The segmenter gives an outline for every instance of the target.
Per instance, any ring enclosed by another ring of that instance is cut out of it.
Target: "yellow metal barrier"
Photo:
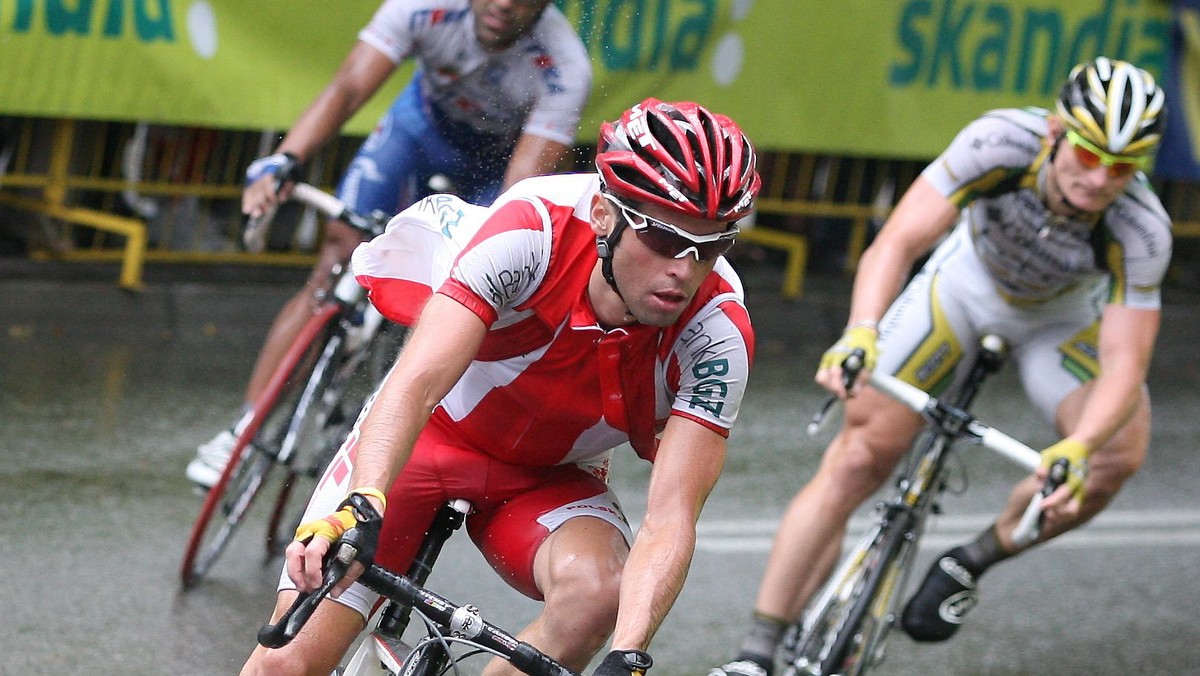
[[[57,233],[52,246],[32,245],[30,258],[70,261],[120,262],[119,286],[129,289],[141,289],[143,268],[146,262],[181,263],[228,263],[310,266],[317,260],[313,248],[320,236],[318,224],[306,241],[293,241],[264,253],[251,254],[240,249],[242,175],[250,160],[271,150],[277,139],[272,133],[154,126],[123,123],[23,118],[9,121],[11,159],[7,173],[0,174],[0,204],[49,219]],[[328,186],[361,139],[344,138],[333,143],[310,164],[306,180]],[[280,223],[285,232],[297,223]]]
[[[241,229],[240,202],[243,172],[251,160],[271,151],[279,138],[271,132],[169,127],[116,122],[0,118],[0,129],[9,130],[9,170],[0,176],[0,204],[45,217],[63,226],[66,246],[36,248],[30,255],[36,258],[120,263],[119,286],[140,289],[145,262],[311,266],[320,232],[300,229],[290,240],[276,241],[268,253],[250,254],[236,245]],[[881,224],[897,199],[925,166],[922,161],[843,157],[789,152],[763,152],[759,156],[764,185],[757,204],[757,225],[744,229],[741,242],[782,251],[786,258],[780,293],[788,299],[800,298],[811,257],[813,234],[844,241],[844,270],[853,272],[874,228]],[[1193,184],[1158,183],[1164,204],[1175,220],[1175,237],[1200,237],[1200,193]],[[342,136],[311,162],[305,180],[327,186],[333,185],[362,139]],[[581,171],[590,165],[587,147],[578,148]],[[75,231],[76,227],[89,229],[90,239]]]
[[[146,246],[146,233],[144,224],[136,219],[122,217],[90,209],[66,206],[68,170],[71,150],[74,138],[75,124],[70,120],[60,120],[56,127],[52,148],[49,171],[43,181],[22,181],[29,187],[42,187],[42,200],[0,193],[0,202],[14,207],[48,215],[61,220],[123,235],[126,241],[121,259],[122,264],[118,283],[123,288],[134,290],[142,288],[142,270]]]
[[[738,241],[783,250],[787,256],[781,293],[784,298],[797,299],[802,295],[804,273],[807,265],[808,249],[807,238],[797,234],[756,226],[743,230],[738,236]]]

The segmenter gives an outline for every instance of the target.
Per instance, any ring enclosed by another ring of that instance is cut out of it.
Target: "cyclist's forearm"
[[[386,381],[361,424],[349,489],[365,487],[376,488],[386,493],[397,475],[410,456],[420,430],[428,419],[430,409],[421,405],[401,385],[397,379],[390,388]]]
[[[1091,390],[1075,424],[1065,435],[1081,441],[1091,450],[1106,443],[1132,415],[1141,400],[1160,320],[1160,313],[1156,310],[1135,309],[1122,306],[1108,306],[1102,315],[1098,345],[1099,351],[1099,374],[1091,386]]]
[[[899,293],[912,263],[907,257],[895,249],[873,247],[866,251],[861,259],[854,283],[850,311],[847,326],[868,322],[878,322]]]
[[[356,43],[330,83],[301,115],[278,148],[278,152],[289,152],[306,161],[322,146],[337,134],[346,121],[361,108],[390,76],[396,65],[374,48],[360,41]]]
[[[695,549],[696,535],[695,526],[704,503],[715,484],[723,466],[726,448],[724,437],[698,423],[679,416],[670,416],[654,462],[647,499],[647,509],[623,572],[617,623],[613,638],[613,648],[623,650],[646,650],[653,636],[676,599],[682,586]]]
[[[322,147],[339,132],[342,126],[357,110],[358,105],[348,93],[331,88],[324,91],[300,117],[281,142],[276,151],[291,153],[303,161],[307,161]]]
[[[1101,374],[1093,383],[1092,389],[1076,424],[1064,434],[1085,444],[1088,449],[1093,450],[1107,443],[1134,413],[1143,393],[1144,376],[1135,369],[1127,368]]]
[[[623,572],[618,617],[612,641],[613,650],[647,650],[654,635],[677,598],[682,587],[695,546],[695,528],[656,528],[643,523]]]
[[[555,141],[535,135],[526,133],[519,137],[512,153],[504,178],[503,188],[507,189],[519,181],[529,177],[551,173],[560,170],[564,159],[570,151],[570,147]]]

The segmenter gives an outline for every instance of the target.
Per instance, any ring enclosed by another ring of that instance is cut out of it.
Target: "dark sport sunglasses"
[[[1138,170],[1143,170],[1149,165],[1150,155],[1127,156],[1111,154],[1099,148],[1085,139],[1074,130],[1067,130],[1066,135],[1069,143],[1074,152],[1076,160],[1084,167],[1089,170],[1094,169],[1102,165],[1106,167],[1108,176],[1115,178],[1127,176]]]
[[[627,224],[636,234],[640,242],[659,255],[669,258],[683,258],[691,252],[700,263],[713,260],[730,249],[740,231],[732,222],[724,232],[705,235],[699,235],[688,232],[670,223],[655,219],[628,206],[615,197],[607,193],[601,194],[620,210]]]

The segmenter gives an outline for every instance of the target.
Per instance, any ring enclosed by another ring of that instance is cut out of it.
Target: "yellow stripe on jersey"
[[[1027,167],[998,167],[967,183],[949,196],[950,201],[958,207],[963,207],[982,195],[994,192],[1001,184],[1012,181],[1015,174],[1020,173],[1020,178],[1017,184],[1017,188],[1022,189],[1027,188],[1036,190],[1038,172],[1049,156],[1051,148],[1048,144],[1043,144],[1041,149],[1031,164]]]
[[[1124,260],[1124,252],[1120,242],[1114,240],[1108,244],[1106,251],[1106,260],[1110,277],[1110,285],[1108,303],[1123,306],[1126,302],[1126,272],[1123,264]]]
[[[1063,355],[1062,362],[1063,368],[1074,375],[1081,383],[1089,381],[1097,377],[1100,371],[1098,352],[1099,322],[1097,321],[1073,336],[1059,346],[1059,351]]]
[[[1007,179],[1011,177],[1011,171],[1003,167],[991,170],[980,177],[965,184],[958,190],[949,196],[950,201],[957,206],[962,207],[969,203],[981,195],[985,194]]]
[[[963,357],[963,351],[945,316],[937,297],[937,277],[930,283],[930,314],[932,325],[929,332],[898,370],[896,377],[931,394],[937,394],[947,386],[953,375],[954,369]]]

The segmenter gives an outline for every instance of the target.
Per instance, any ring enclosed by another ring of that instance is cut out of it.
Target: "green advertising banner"
[[[1129,59],[1159,75],[1169,57],[1170,6],[1157,0],[557,0],[577,28],[594,60],[595,87],[579,138],[590,141],[599,123],[646,96],[696,100],[739,121],[761,147],[893,157],[927,157],[939,151],[961,126],[987,108],[1047,104],[1073,63],[1100,54]],[[358,0],[0,0],[0,114],[133,120],[234,128],[286,128],[325,85],[379,2]],[[366,132],[409,75],[407,67],[351,123],[347,131]]]
[[[150,122],[228,128],[286,128],[326,85],[380,2],[373,0],[0,0],[0,114]],[[365,133],[386,107],[382,95],[348,129]],[[387,88],[396,93],[403,83],[398,79]]]

